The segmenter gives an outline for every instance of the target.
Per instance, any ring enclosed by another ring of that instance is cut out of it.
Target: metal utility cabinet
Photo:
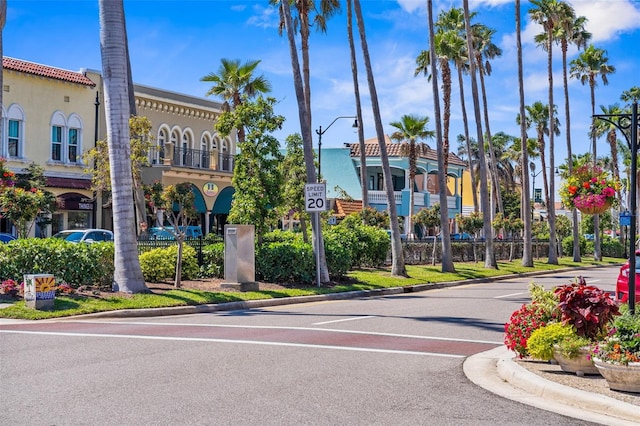
[[[225,282],[220,285],[224,288],[234,288],[243,291],[257,291],[259,287],[255,279],[255,229],[253,225],[225,225],[224,232],[224,270]]]

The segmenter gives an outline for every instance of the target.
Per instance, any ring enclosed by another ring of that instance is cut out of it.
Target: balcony
[[[414,192],[414,213],[421,208],[428,208],[439,203],[439,195],[426,192]],[[410,195],[408,190],[404,191],[394,191],[394,197],[399,216],[407,216],[409,213],[409,201]],[[368,190],[368,205],[387,205],[386,191],[378,191]],[[447,204],[450,217],[455,217],[456,214],[461,212],[461,196],[447,196]]]
[[[198,169],[213,170],[227,172],[233,172],[234,160],[234,156],[227,154],[221,154],[216,151],[208,151],[192,149],[177,148],[173,149],[172,145],[168,144],[164,147],[155,146],[150,148],[149,153],[149,162],[151,166],[163,165],[167,165],[192,169]]]

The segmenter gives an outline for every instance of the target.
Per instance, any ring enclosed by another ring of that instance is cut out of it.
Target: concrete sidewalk
[[[492,350],[474,355],[467,358],[463,365],[464,372],[468,379],[487,390],[502,397],[549,411],[575,418],[607,425],[640,425],[640,406],[628,403],[603,395],[580,390],[547,380],[533,373],[518,365],[513,359],[514,355],[506,347],[502,346]]]

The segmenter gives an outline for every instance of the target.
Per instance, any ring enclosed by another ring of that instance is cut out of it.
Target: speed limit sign
[[[314,183],[312,184],[305,184],[305,210],[308,212],[317,212],[326,210],[326,183]]]

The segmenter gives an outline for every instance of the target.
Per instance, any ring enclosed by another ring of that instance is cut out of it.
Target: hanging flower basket
[[[584,214],[593,215],[601,214],[611,208],[617,201],[616,195],[620,188],[620,182],[610,177],[609,173],[597,166],[591,165],[584,165],[576,168],[563,184],[560,193],[564,205],[568,207],[574,207]]]
[[[576,204],[576,208],[582,213],[588,215],[598,215],[603,213],[612,207],[613,201],[611,200],[605,200],[604,204],[598,205],[587,205],[579,207]]]

